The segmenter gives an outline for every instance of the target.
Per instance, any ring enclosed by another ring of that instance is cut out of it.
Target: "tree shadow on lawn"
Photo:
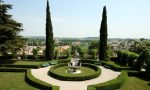
[[[145,81],[149,82],[147,85],[150,86],[150,85],[150,79],[146,78],[146,76],[137,76],[137,78],[138,78]]]
[[[15,60],[11,60],[5,59],[7,60],[4,59],[2,60],[0,60],[0,64],[13,64],[17,61]]]
[[[150,86],[150,83],[148,83],[148,86]]]
[[[146,76],[139,76],[136,78],[138,78],[145,81],[150,81],[150,79],[146,78]]]

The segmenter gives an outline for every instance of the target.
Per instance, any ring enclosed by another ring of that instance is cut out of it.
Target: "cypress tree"
[[[100,37],[99,50],[99,60],[108,60],[108,56],[107,47],[107,35],[108,37],[107,32],[107,15],[106,6],[104,6],[103,11],[101,24],[100,31]]]
[[[48,0],[47,1],[46,14],[46,59],[48,60],[52,60],[53,59],[54,47],[53,34],[52,22],[51,21],[50,9]]]

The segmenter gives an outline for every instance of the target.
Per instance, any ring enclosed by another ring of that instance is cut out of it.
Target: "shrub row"
[[[85,63],[96,64],[101,64],[101,61],[90,59],[83,59],[82,58],[81,63]]]
[[[36,69],[41,67],[41,65],[19,65],[7,64],[0,64],[0,67],[9,67],[22,68],[35,68]]]
[[[57,61],[59,63],[69,63],[71,61],[67,59],[63,59],[61,60],[52,60],[51,62],[53,61]]]
[[[26,56],[21,55],[20,57],[23,59],[45,59],[47,58],[43,55],[36,55],[38,56],[30,55],[24,55]],[[59,59],[67,59],[69,57],[66,55],[62,55],[57,58]]]
[[[66,55],[61,55],[57,58],[60,59],[67,59],[69,57]]]
[[[49,73],[49,75],[55,78],[60,80],[71,81],[80,81],[92,79],[98,77],[101,73],[101,72],[100,68],[94,65],[90,64],[82,64],[82,66],[89,67],[95,70],[96,72],[90,75],[82,76],[73,76],[75,77],[69,76],[65,76],[59,75],[54,72],[53,73],[54,69],[64,66],[67,66],[67,64],[58,64],[60,65],[56,65],[50,68]]]
[[[128,75],[126,71],[121,71],[121,74],[116,78],[112,80],[102,83],[94,85],[90,85],[88,86],[88,90],[114,90],[118,89],[124,84],[126,79],[127,79]]]
[[[42,81],[36,78],[31,74],[31,70],[29,68],[26,73],[25,78],[26,82],[33,86],[34,86],[41,89],[42,90],[58,90],[60,89],[56,86],[52,86],[52,85]]]
[[[26,72],[26,69],[22,68],[11,68],[1,67],[0,70],[0,72]]]
[[[95,60],[89,59],[85,59],[80,61],[83,63],[88,63],[93,64],[102,65],[107,67],[116,71],[127,70],[133,69],[130,67],[123,67],[113,64],[111,64],[107,62]]]
[[[140,56],[139,55],[133,52],[132,52],[125,50],[119,50],[118,52],[117,50],[117,54],[118,58],[117,56],[117,62],[123,65],[127,65],[131,67],[133,67],[134,61],[136,59]]]
[[[146,72],[144,71],[126,71],[128,72],[128,76],[129,76],[142,77],[146,77]]]
[[[113,64],[109,64],[111,63],[105,62],[103,60],[102,64],[105,68],[105,66],[111,69],[116,71],[127,70],[131,70],[133,68],[129,67],[123,67]]]

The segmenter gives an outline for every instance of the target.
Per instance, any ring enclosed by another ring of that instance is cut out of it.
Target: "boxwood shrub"
[[[55,61],[53,62],[57,61],[58,64],[63,63],[69,63],[71,61],[67,59],[63,59],[61,60],[53,60],[49,62],[52,62]]]
[[[26,72],[27,69],[23,68],[13,68],[1,67],[0,70],[0,72]]]
[[[126,78],[127,80],[128,75],[126,71],[121,71],[121,74],[116,78],[112,80],[102,83],[101,83],[94,85],[90,85],[88,86],[88,90],[114,90],[118,89],[123,85],[124,85]]]
[[[59,59],[67,59],[69,57],[66,55],[62,55],[57,58]]]
[[[90,59],[83,59],[82,58],[81,63],[85,63],[96,64],[100,64],[101,66],[101,61]]]
[[[117,59],[116,59],[118,63],[122,64],[123,65],[127,65],[131,67],[133,67],[134,60],[138,58],[139,56],[139,55],[133,52],[132,52],[125,50],[120,50],[115,52],[117,52]]]
[[[117,65],[111,64],[107,62],[103,61],[102,64],[102,66],[104,66],[108,67],[113,70],[116,71],[127,70],[131,70],[133,68],[129,67],[122,67]]]
[[[95,65],[89,64],[82,64],[82,66],[88,67],[94,69],[95,71],[96,72],[90,75],[80,76],[73,76],[75,77],[70,76],[66,76],[57,74],[54,72],[53,73],[54,69],[64,66],[67,66],[67,63],[63,63],[65,64],[54,65],[56,66],[51,67],[49,71],[49,75],[55,78],[60,80],[71,81],[80,81],[92,79],[98,77],[101,73],[101,72],[100,68]]]
[[[34,77],[31,73],[31,69],[28,69],[26,73],[25,78],[26,82],[33,86],[34,86],[41,89],[42,90],[59,90],[59,87],[57,86],[52,86],[52,85],[42,81]]]
[[[41,67],[40,63],[39,65],[19,65],[7,64],[0,64],[0,67],[9,67],[22,68],[35,68],[36,69]]]

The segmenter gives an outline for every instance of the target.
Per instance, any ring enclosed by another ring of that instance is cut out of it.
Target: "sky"
[[[99,33],[102,16],[102,11],[105,4],[107,8],[107,12],[108,38],[150,38],[150,0],[49,0],[51,16],[52,20],[53,29],[54,37],[99,37]],[[13,15],[13,17],[12,18],[19,22],[23,24],[23,27],[24,31],[20,33],[21,35],[26,36],[45,36],[46,10],[46,0],[2,0],[6,3],[13,5],[13,9],[9,10],[9,13]]]

